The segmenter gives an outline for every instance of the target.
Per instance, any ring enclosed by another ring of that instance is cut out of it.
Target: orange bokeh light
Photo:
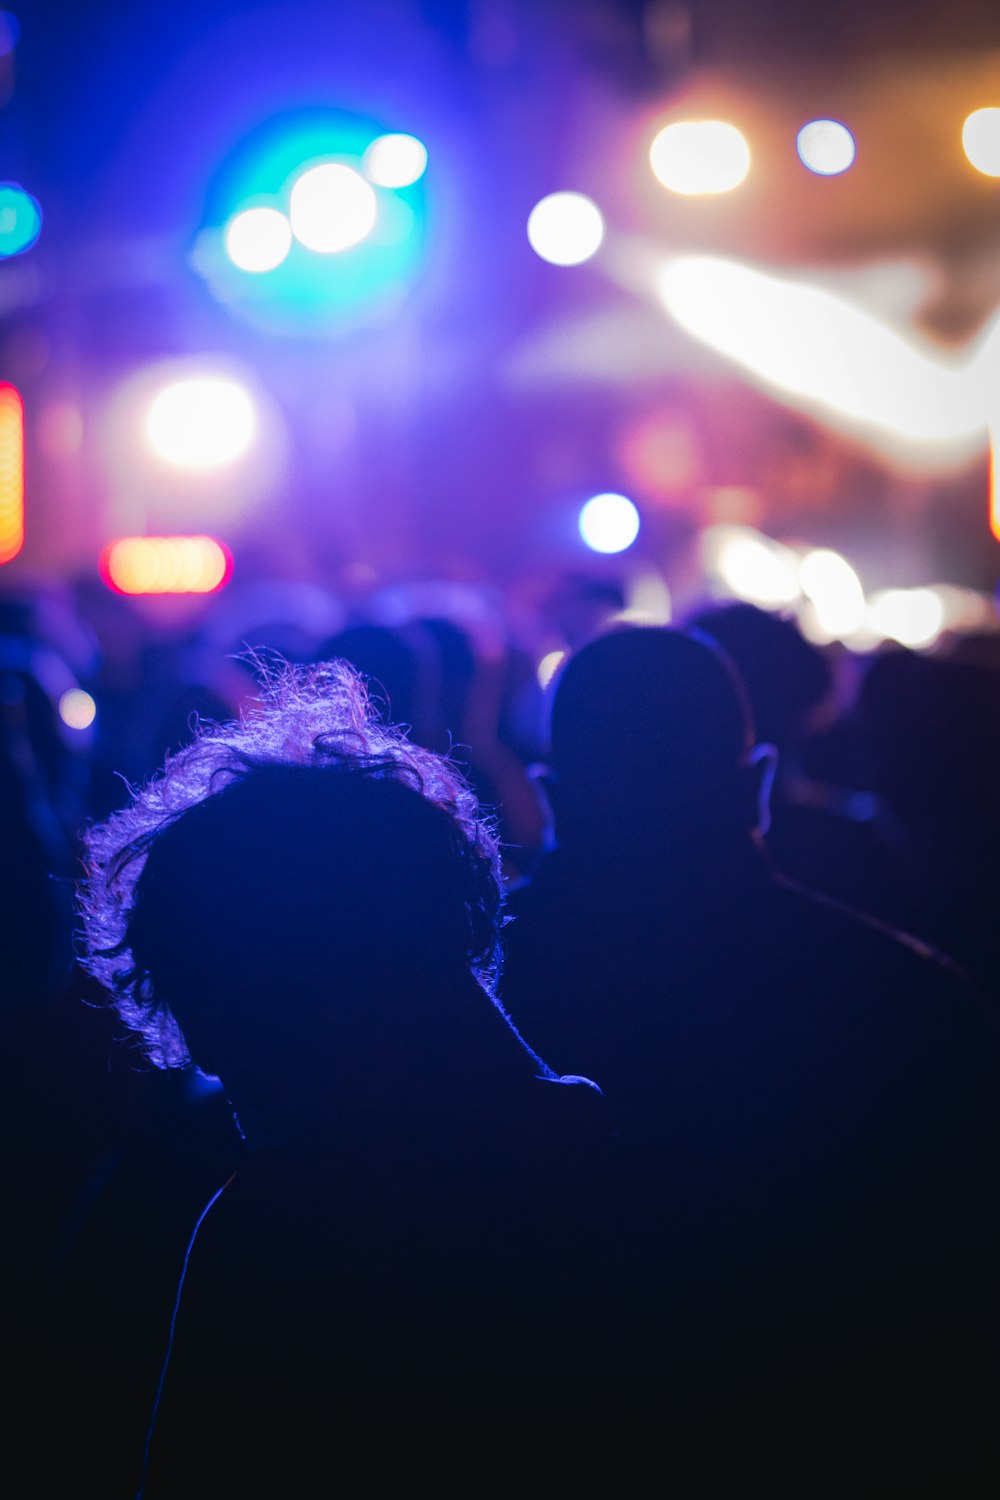
[[[124,537],[109,543],[101,554],[100,571],[105,583],[116,592],[132,595],[167,594],[201,594],[214,592],[225,586],[232,573],[232,556],[225,545],[211,536],[147,537]]]
[[[7,563],[19,553],[24,541],[24,414],[22,398],[14,386],[4,382],[0,387],[0,563]]]

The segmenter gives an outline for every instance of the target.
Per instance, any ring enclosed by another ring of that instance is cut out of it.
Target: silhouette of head
[[[554,775],[550,786],[560,843],[583,841],[628,844],[669,840],[673,845],[712,835],[746,833],[760,823],[761,756],[753,751],[753,730],[745,692],[731,662],[709,638],[658,627],[633,627],[615,630],[586,645],[569,660],[558,681],[552,709],[550,761]]]
[[[282,668],[265,681],[261,706],[238,724],[207,727],[135,796],[131,806],[88,832],[87,877],[81,896],[87,967],[112,991],[122,1017],[139,1032],[152,1059],[164,1066],[186,1061],[185,1036],[199,1062],[216,1069],[215,1048],[232,1046],[236,1033],[255,1027],[261,1046],[286,1045],[302,1057],[321,1038],[346,1046],[388,1024],[373,996],[401,1006],[430,987],[468,983],[471,974],[492,994],[501,898],[497,845],[468,788],[451,765],[379,721],[354,670],[337,660],[312,668]]]

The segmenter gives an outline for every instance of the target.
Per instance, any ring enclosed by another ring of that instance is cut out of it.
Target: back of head
[[[753,736],[745,691],[727,658],[708,638],[660,627],[630,627],[610,632],[586,645],[569,661],[558,681],[551,716],[551,763],[554,774],[553,795],[560,843],[579,838],[638,838],[644,825],[654,837],[746,830],[755,820],[746,816],[744,774]]]

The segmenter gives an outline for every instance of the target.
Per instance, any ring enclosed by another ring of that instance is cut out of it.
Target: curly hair
[[[402,729],[381,723],[370,705],[364,680],[341,659],[304,667],[253,659],[261,681],[260,700],[235,723],[199,725],[193,742],[168,758],[161,771],[131,795],[130,805],[84,832],[84,874],[78,890],[81,965],[105,987],[125,1024],[139,1034],[148,1057],[159,1067],[184,1066],[190,1059],[182,1032],[169,1007],[173,981],[186,975],[206,985],[233,985],[242,945],[256,962],[260,950],[286,961],[295,984],[296,954],[361,975],[387,951],[416,953],[423,964],[461,962],[496,1003],[503,890],[496,833],[461,773],[447,760],[410,742]]]

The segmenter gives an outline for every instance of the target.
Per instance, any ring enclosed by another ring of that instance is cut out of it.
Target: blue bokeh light
[[[36,199],[29,194],[18,184],[4,181],[0,186],[0,258],[9,258],[30,249],[38,239],[42,224],[41,209]]]
[[[606,554],[612,554],[624,551],[636,541],[640,527],[639,512],[631,500],[621,494],[606,492],[594,496],[584,504],[579,515],[578,526],[582,539],[591,550]]]
[[[335,110],[300,112],[271,122],[246,138],[219,171],[210,189],[203,228],[191,260],[216,298],[264,332],[303,337],[329,337],[391,314],[408,296],[421,271],[426,256],[427,224],[424,178],[402,187],[364,186],[377,199],[374,223],[364,237],[330,255],[294,238],[286,255],[270,267],[237,264],[227,249],[227,227],[247,211],[264,207],[286,216],[290,212],[293,187],[313,168],[339,165],[363,174],[366,151],[386,133],[383,124]]]

